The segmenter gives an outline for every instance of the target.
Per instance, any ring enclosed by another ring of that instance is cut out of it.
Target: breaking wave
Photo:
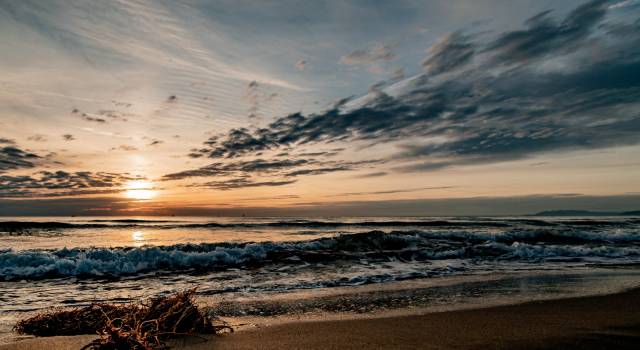
[[[445,232],[414,231],[404,232],[395,231],[391,232],[374,231],[296,242],[227,243],[181,244],[166,246],[149,246],[137,248],[79,248],[52,250],[33,250],[15,251],[10,249],[0,250],[0,280],[38,279],[64,277],[93,278],[117,277],[145,273],[170,273],[180,271],[208,272],[233,268],[247,268],[278,264],[289,265],[301,265],[328,264],[345,261],[355,263],[365,260],[369,263],[373,262],[404,261],[424,262],[446,259],[465,259],[473,262],[494,261],[543,261],[547,259],[569,259],[603,258],[628,262],[640,259],[640,236],[638,232],[621,230],[605,233],[564,230],[550,231],[519,230],[494,234],[463,231]]]

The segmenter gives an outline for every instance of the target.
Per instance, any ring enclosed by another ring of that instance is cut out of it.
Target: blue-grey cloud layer
[[[402,151],[394,159],[403,159],[411,163],[399,166],[398,170],[413,171],[433,170],[455,165],[488,163],[523,158],[542,152],[591,149],[637,144],[640,140],[640,116],[637,111],[640,98],[640,22],[620,22],[606,19],[610,2],[597,0],[583,4],[559,20],[553,19],[547,10],[526,21],[522,29],[502,33],[486,40],[487,34],[468,35],[461,32],[453,33],[434,46],[423,63],[427,72],[406,82],[402,92],[394,95],[376,91],[373,99],[352,109],[341,104],[323,113],[307,115],[298,113],[279,118],[266,127],[253,130],[242,128],[234,129],[225,135],[210,138],[192,157],[233,158],[296,145],[364,140],[371,143],[402,142]]]

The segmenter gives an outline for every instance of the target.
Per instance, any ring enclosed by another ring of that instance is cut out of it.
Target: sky
[[[580,1],[523,0],[459,1],[220,1],[191,0],[151,1],[0,0],[0,215],[497,215],[524,214],[547,209],[640,210],[640,0]]]

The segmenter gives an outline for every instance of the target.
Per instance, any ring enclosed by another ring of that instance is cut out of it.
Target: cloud
[[[305,70],[307,63],[307,61],[303,59],[299,59],[295,64],[295,66],[297,69],[302,71]]]
[[[250,105],[249,110],[249,118],[257,117],[257,112],[258,114],[260,96],[258,91],[259,85],[256,81],[252,81],[247,84],[246,92],[245,93],[245,97],[248,101]]]
[[[139,180],[143,178],[125,173],[124,174],[103,172],[92,172],[40,171],[33,175],[29,176],[25,175],[15,176],[0,176],[0,197],[9,198],[70,196],[74,196],[92,194],[100,194],[120,192],[128,181]]]
[[[370,173],[359,175],[353,176],[356,178],[365,178],[380,177],[388,175],[388,173],[386,172],[372,172],[374,173]]]
[[[248,116],[250,118],[255,118],[259,116],[258,114],[261,107],[264,105],[269,103],[278,96],[278,93],[272,92],[271,93],[263,91],[262,85],[255,80],[248,83],[245,92],[244,98],[249,103]]]
[[[276,187],[283,186],[295,183],[296,180],[265,181],[256,181],[246,178],[235,178],[231,179],[218,181],[213,181],[201,184],[194,184],[190,187],[201,187],[215,189],[224,191],[228,190],[245,188],[256,187]]]
[[[332,157],[338,155],[341,150],[344,150],[342,149],[338,150],[326,151],[308,152],[305,152],[297,154],[296,156],[305,157]]]
[[[8,190],[0,190],[0,198],[6,198],[4,199],[15,198],[41,198],[64,197],[84,196],[93,195],[99,195],[120,193],[124,191],[123,189],[109,189],[87,190],[56,191],[54,192],[38,192],[30,190],[6,189]]]
[[[250,187],[283,186],[297,182],[291,179],[300,176],[311,176],[353,170],[365,165],[379,164],[382,160],[369,160],[352,162],[311,159],[275,159],[271,160],[257,159],[243,161],[217,162],[200,168],[164,175],[161,180],[166,181],[181,180],[189,178],[214,177],[228,177],[229,179],[199,183],[193,183],[186,187],[197,187],[221,190],[230,190]]]
[[[341,57],[339,61],[340,64],[351,65],[367,65],[394,60],[396,57],[389,46],[379,43],[375,43],[367,48],[356,50],[348,54]]]
[[[379,93],[381,92],[383,87],[387,85],[387,82],[385,81],[380,81],[371,85],[368,90],[369,93]]]
[[[101,109],[96,112],[97,115],[108,119],[114,121],[128,121],[128,118],[135,116],[135,115],[131,113],[123,112],[118,111],[109,109]]]
[[[601,25],[606,14],[605,1],[591,1],[574,10],[557,23],[548,18],[547,12],[539,14],[525,22],[525,29],[506,32],[483,42],[476,36],[463,35],[457,32],[442,39],[432,50],[424,64],[431,73],[410,78],[375,94],[372,98],[356,102],[343,102],[321,113],[306,115],[295,113],[281,117],[264,127],[255,129],[237,128],[206,140],[203,148],[193,151],[191,156],[218,159],[253,156],[261,152],[308,145],[363,141],[368,144],[393,143],[401,150],[389,160],[396,162],[400,171],[431,171],[459,165],[475,165],[521,159],[540,153],[592,149],[640,144],[640,117],[637,113],[640,99],[640,30],[615,30],[624,24]],[[378,48],[375,55],[364,51],[350,56],[349,62],[369,62],[374,57],[391,57]],[[308,170],[307,175],[321,172]]]
[[[323,174],[336,172],[353,170],[353,167],[346,165],[339,165],[341,166],[329,167],[319,168],[303,169],[290,172],[284,176],[291,177],[295,177],[303,175],[319,175]]]
[[[408,193],[417,192],[429,190],[435,190],[456,188],[456,186],[440,186],[436,187],[428,187],[405,189],[386,190],[378,191],[356,192],[345,193],[330,195],[325,196],[327,197],[336,197],[349,196],[370,195],[387,194]]]
[[[74,108],[71,113],[75,115],[79,115],[83,120],[91,122],[101,123],[102,124],[107,122],[104,118],[94,117],[84,112],[81,112],[78,108]]]
[[[6,138],[0,138],[0,173],[9,170],[28,168],[32,168],[36,166],[35,162],[43,157],[17,147],[14,141]]]
[[[329,161],[319,162],[315,163],[322,166],[318,167],[301,169],[289,172],[283,175],[286,177],[295,177],[305,175],[305,176],[312,175],[319,175],[336,172],[349,171],[357,169],[363,166],[370,166],[380,164],[386,161],[379,159],[371,159],[373,160],[352,161],[354,162],[344,161]]]
[[[117,147],[113,147],[109,150],[113,151],[117,150],[126,151],[135,151],[139,150],[134,146],[126,145],[121,145]]]
[[[46,142],[47,140],[47,139],[46,135],[36,134],[35,135],[29,136],[27,139],[31,141],[40,142]]]
[[[253,201],[272,200],[280,200],[293,199],[297,199],[301,197],[297,195],[278,195],[276,196],[267,196],[261,197],[243,198],[240,200],[245,201]]]
[[[244,161],[222,162],[216,162],[200,168],[163,175],[162,180],[167,181],[198,177],[234,176],[239,177],[246,177],[247,174],[254,174],[262,176],[274,177],[295,177],[303,175],[317,175],[340,171],[347,171],[355,169],[363,165],[372,165],[382,162],[379,160],[369,160],[352,162],[340,161],[332,161],[309,158],[310,159],[276,159],[272,160],[258,159]]]
[[[134,114],[126,112],[121,112],[116,110],[108,109],[101,109],[94,113],[83,112],[76,108],[72,108],[71,114],[80,116],[83,120],[97,123],[104,124],[110,121],[128,121],[128,118],[135,116]]]
[[[549,16],[550,10],[538,14],[526,21],[526,29],[509,32],[500,36],[485,49],[495,55],[495,62],[500,63],[510,63],[527,61],[559,51],[570,51],[578,45],[591,34],[594,28],[605,16],[609,0],[592,0],[575,9],[561,23],[555,23]]]
[[[441,74],[452,70],[462,66],[471,61],[475,52],[475,46],[470,37],[465,35],[460,32],[455,32],[445,36],[428,50],[429,55],[422,63],[431,75]]]
[[[273,173],[305,165],[317,164],[318,162],[314,160],[305,159],[289,160],[273,160],[255,159],[255,160],[226,163],[218,162],[196,169],[169,174],[163,176],[162,180],[176,180],[193,177],[206,177],[230,175],[237,173],[243,174],[250,173]]]
[[[405,72],[404,68],[397,68],[392,71],[391,79],[394,81],[400,80],[405,78]]]
[[[133,106],[133,104],[132,103],[120,101],[112,100],[111,102],[114,106],[119,107],[129,108]]]
[[[103,172],[91,172],[41,171],[37,173],[40,176],[36,178],[29,176],[2,176],[2,186],[13,186],[16,188],[37,188],[54,189],[85,188],[110,187],[123,185],[127,181],[140,179],[140,177],[132,176],[128,174],[123,174]]]

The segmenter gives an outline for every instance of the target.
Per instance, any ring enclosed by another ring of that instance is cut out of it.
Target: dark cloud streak
[[[374,195],[387,194],[408,193],[417,192],[431,190],[436,190],[456,188],[458,186],[439,186],[435,187],[426,187],[406,189],[385,190],[379,191],[355,192],[342,193],[333,195],[325,196],[328,197],[345,197],[365,195]]]
[[[32,168],[36,166],[35,162],[43,157],[22,149],[17,147],[13,140],[6,138],[0,138],[0,173],[9,170]]]
[[[194,184],[189,187],[198,187],[215,189],[223,191],[235,189],[247,188],[256,187],[276,187],[283,186],[295,183],[296,180],[265,181],[256,181],[246,178],[235,178],[231,179],[218,181],[213,181],[201,184]]]
[[[24,175],[16,176],[0,175],[0,197],[9,198],[44,197],[71,196],[76,196],[94,194],[103,194],[119,192],[123,191],[123,186],[129,181],[143,179],[129,174],[124,174],[101,172],[91,172],[42,171],[30,176]]]

